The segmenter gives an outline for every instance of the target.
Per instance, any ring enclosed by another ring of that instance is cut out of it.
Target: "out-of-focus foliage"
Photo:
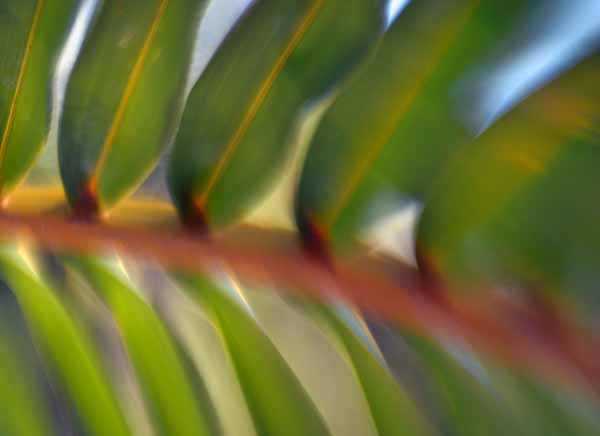
[[[498,121],[485,117],[481,132],[468,125],[474,109],[483,107],[481,93],[489,84],[481,70],[493,76],[498,66],[509,65],[546,32],[562,32],[535,14],[560,0],[412,0],[386,31],[384,21],[385,0],[255,0],[233,26],[183,103],[197,26],[206,2],[202,0],[99,0],[69,81],[59,133],[58,156],[66,200],[77,217],[104,220],[107,210],[131,193],[153,168],[172,139],[173,147],[165,160],[168,174],[155,173],[170,190],[173,202],[131,209],[142,215],[155,209],[160,216],[130,216],[127,222],[151,227],[176,209],[183,226],[203,230],[208,234],[180,233],[196,239],[208,235],[208,254],[214,232],[242,218],[274,181],[293,145],[309,143],[295,198],[298,237],[332,255],[307,257],[306,264],[328,258],[327,270],[336,286],[336,256],[362,236],[365,228],[410,200],[424,205],[415,246],[421,272],[441,283],[440,289],[517,289],[541,304],[533,308],[540,314],[550,290],[557,290],[578,312],[597,315],[600,277],[599,182],[600,61],[597,41],[590,37],[550,76],[537,77],[539,89],[510,109]],[[334,300],[335,289],[320,289],[326,302],[295,305],[337,361],[301,366],[280,346],[282,336],[302,353],[311,344],[302,341],[293,324],[277,341],[248,301],[222,265],[211,265],[222,274],[180,272],[144,264],[169,284],[130,274],[132,265],[117,252],[118,268],[102,260],[106,253],[39,253],[34,244],[4,240],[0,255],[1,302],[0,321],[0,433],[11,435],[80,434],[98,435],[229,434],[242,427],[250,435],[329,435],[340,421],[360,422],[354,434],[361,436],[410,435],[600,435],[598,399],[582,389],[564,390],[545,379],[475,354],[465,344],[391,329],[404,355],[390,364],[392,350],[377,345],[361,315]],[[29,204],[26,210],[66,211],[56,194],[37,210],[21,189],[6,197],[32,165],[47,135],[49,92],[55,60],[79,2],[64,0],[2,0],[0,7],[0,117],[0,204]],[[295,138],[304,114],[314,104],[326,109],[313,137]],[[354,402],[336,392],[316,392],[315,381],[345,380]],[[228,389],[217,392],[209,368],[222,363],[231,378]],[[188,339],[212,334],[212,353]],[[237,410],[246,422],[236,428],[224,410]],[[177,308],[203,318],[203,323],[187,322]],[[280,300],[273,316],[290,313],[288,302]],[[342,403],[335,408],[322,407],[325,401]],[[549,318],[560,321],[560,306]]]
[[[83,422],[87,432],[94,435],[127,435],[131,434],[104,369],[88,335],[51,288],[46,285],[43,277],[25,252],[11,248],[3,248],[0,254],[0,270],[4,279],[15,294],[26,319],[30,330],[40,348],[43,360],[47,363],[53,377],[63,385]]]
[[[597,417],[597,405],[586,411],[587,405],[568,392],[545,386],[527,376],[512,370],[508,371],[498,369],[487,365],[472,354],[460,348],[449,349],[405,331],[402,336],[407,342],[425,371],[430,377],[425,382],[426,395],[430,396],[441,426],[447,429],[450,434],[465,435],[503,435],[508,434],[532,436],[573,434],[580,435],[593,435],[600,431],[600,422]]]
[[[332,245],[349,244],[361,229],[410,198],[422,199],[428,193],[431,184],[453,151],[473,136],[460,118],[453,89],[461,77],[480,61],[509,34],[525,2],[518,0],[491,2],[472,0],[426,0],[411,2],[387,31],[375,58],[327,111],[312,140],[301,178],[295,207],[300,230],[308,234],[315,226]]]
[[[355,326],[346,320],[340,313],[323,306],[319,308],[319,314],[336,333],[348,354],[350,360],[362,388],[379,435],[405,435],[422,436],[432,434],[432,429],[427,423],[421,412],[399,382],[389,370],[383,356],[371,336],[367,327],[359,316],[352,317],[354,321],[362,325]]]
[[[462,289],[485,278],[506,285],[567,293],[585,310],[597,310],[599,306],[598,270],[600,257],[600,233],[594,229],[600,217],[600,207],[596,199],[600,191],[600,173],[596,170],[600,162],[598,125],[600,121],[600,56],[595,55],[572,69],[525,100],[472,143],[465,144],[448,167],[437,179],[435,192],[426,204],[419,228],[418,242],[423,262],[437,273],[457,281]]]
[[[55,62],[62,44],[67,35],[70,23],[74,19],[75,0],[4,0],[0,5],[0,157],[0,201],[7,195],[24,176],[45,143],[50,124],[49,110],[50,100],[50,80]]]
[[[501,373],[497,371],[492,373],[494,387],[503,395],[506,406],[511,410],[515,425],[519,427],[522,434],[533,435],[562,435],[566,434],[595,435],[600,431],[597,406],[592,404],[592,408],[585,399],[579,398],[571,392],[560,390],[550,386],[546,386],[531,378],[522,374],[514,373]]]
[[[184,277],[184,285],[203,305],[213,318],[233,363],[257,431],[258,435],[328,435],[329,433],[318,411],[295,376],[277,350],[265,335],[250,314],[224,293],[217,285],[202,277]]]
[[[47,411],[40,400],[40,390],[35,382],[37,377],[31,367],[30,363],[20,351],[20,347],[9,337],[1,337],[0,342],[0,372],[3,376],[0,380],[0,403],[3,407],[0,411],[0,429],[4,434],[13,435],[24,434],[38,436],[53,434],[50,430],[51,426]],[[6,324],[2,326],[4,331],[3,335],[11,334],[14,330]]]
[[[107,266],[96,259],[69,259],[69,264],[75,266],[101,295],[115,317],[127,348],[128,353],[135,367],[150,410],[152,410],[157,427],[165,434],[174,435],[207,435],[211,434],[207,418],[203,416],[191,383],[177,354],[176,346],[161,321],[149,305],[126,282],[126,278],[121,278]]]

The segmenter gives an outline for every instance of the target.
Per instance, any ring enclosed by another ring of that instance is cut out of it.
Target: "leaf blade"
[[[89,339],[71,317],[53,291],[42,282],[22,255],[13,250],[3,248],[0,254],[0,266],[3,276],[17,297],[32,334],[40,346],[44,356],[51,365],[54,372],[66,388],[89,432],[94,435],[129,435],[130,431],[119,407],[113,390],[106,374],[99,362],[99,358]]]
[[[319,413],[298,380],[277,350],[250,315],[235,302],[225,295],[214,282],[204,278],[187,276],[181,278],[183,285],[199,303],[206,307],[212,315],[223,337],[224,343],[231,357],[258,434],[271,435],[287,434],[292,435],[328,435],[329,433]]]
[[[5,1],[0,8],[0,32],[5,43],[0,49],[4,60],[0,68],[0,79],[10,86],[3,86],[0,92],[0,101],[2,105],[0,112],[0,123],[2,127],[0,139],[0,196],[3,200],[11,192],[27,173],[45,143],[50,123],[50,81],[57,56],[70,27],[76,4],[74,0]]]
[[[430,426],[410,395],[392,374],[386,364],[383,356],[378,356],[357,333],[354,327],[341,315],[339,310],[334,310],[321,305],[318,309],[320,314],[332,328],[343,345],[349,356],[367,401],[372,417],[379,435],[432,435]],[[365,327],[360,326],[361,333],[369,334]]]
[[[71,205],[84,214],[93,214],[111,207],[135,188],[155,165],[159,156],[172,134],[179,115],[198,19],[205,6],[205,0],[136,0],[125,4],[110,0],[100,6],[68,83],[59,138],[59,163],[64,186]],[[104,61],[109,56],[112,62]]]
[[[203,415],[197,398],[192,391],[190,381],[180,360],[174,343],[162,322],[150,305],[143,301],[130,286],[107,266],[91,258],[70,259],[69,264],[79,270],[105,300],[118,324],[131,360],[135,368],[145,393],[146,400],[153,411],[159,428],[166,434],[207,435],[211,433],[207,418]]]
[[[301,105],[326,94],[349,74],[355,66],[369,51],[379,35],[381,24],[381,5],[373,1],[357,1],[347,8],[342,8],[342,2],[315,0],[299,2],[291,8],[273,0],[261,0],[254,3],[233,29],[209,64],[190,94],[169,163],[169,188],[183,220],[193,225],[220,227],[238,218],[266,188],[284,159],[289,141],[288,136]],[[336,24],[345,28],[326,37],[324,33]]]
[[[49,429],[51,428],[50,421],[41,401],[39,401],[40,395],[39,388],[36,384],[32,369],[18,349],[16,342],[7,337],[0,337],[0,370],[3,375],[0,385],[0,403],[3,407],[0,411],[0,420],[3,430],[9,434],[25,434],[35,436],[40,436],[54,434]]]
[[[402,337],[416,354],[429,381],[428,392],[434,404],[441,416],[439,426],[444,429],[449,429],[451,434],[470,435],[474,436],[482,434],[496,435],[511,434],[517,435],[522,434],[521,430],[516,424],[512,415],[506,406],[494,393],[493,389],[486,384],[486,375],[481,376],[478,371],[462,364],[440,344],[428,338],[424,338],[408,332],[403,332]],[[461,353],[460,348],[456,353]]]
[[[424,265],[456,285],[484,281],[494,280],[501,285],[510,285],[523,289],[529,288],[548,296],[555,295],[567,296],[587,314],[600,308],[593,283],[597,273],[600,242],[593,228],[600,211],[591,199],[596,198],[598,184],[596,166],[600,159],[597,149],[597,119],[600,112],[600,97],[595,86],[599,72],[597,53],[526,99],[474,142],[465,146],[450,165],[425,208],[418,235]]]

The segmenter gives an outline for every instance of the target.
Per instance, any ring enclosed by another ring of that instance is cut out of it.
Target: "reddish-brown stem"
[[[246,281],[272,284],[283,291],[300,292],[320,299],[336,295],[366,311],[423,333],[474,346],[516,366],[524,367],[553,379],[558,376],[564,380],[583,382],[596,393],[600,392],[600,348],[593,345],[600,343],[590,332],[583,332],[567,317],[561,321],[560,341],[554,331],[548,331],[532,311],[486,292],[480,297],[467,299],[450,295],[443,300],[430,297],[416,269],[399,262],[382,261],[371,257],[335,260],[334,268],[323,266],[305,253],[296,242],[296,234],[246,227],[208,239],[173,226],[136,227],[92,221],[75,220],[65,216],[15,213],[0,211],[0,236],[4,238],[23,236],[46,248],[96,252],[115,249],[121,253],[157,262],[166,267],[191,271],[207,270],[217,266],[228,268]]]

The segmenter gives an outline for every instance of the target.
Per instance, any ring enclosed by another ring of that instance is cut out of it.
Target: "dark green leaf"
[[[306,0],[291,2],[276,0],[258,0],[240,20],[228,36],[193,89],[187,104],[171,158],[169,170],[170,189],[183,220],[197,226],[219,227],[239,217],[267,187],[286,154],[294,121],[304,103],[325,96],[365,56],[380,34],[383,2],[376,0]]]
[[[24,176],[45,143],[50,123],[50,94],[52,73],[59,50],[67,34],[76,4],[76,0],[3,0],[0,5],[0,168],[0,199],[4,198]]]
[[[133,189],[140,180],[151,170],[172,134],[179,110],[190,61],[194,38],[199,16],[205,5],[205,0],[107,0],[102,2],[68,84],[59,136],[59,154],[61,173],[69,202],[82,214],[94,213],[98,209],[108,208]]]

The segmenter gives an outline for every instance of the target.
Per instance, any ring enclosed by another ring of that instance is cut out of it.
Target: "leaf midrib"
[[[203,191],[194,197],[193,201],[199,208],[199,210],[203,210],[208,198],[220,176],[230,161],[235,150],[248,130],[252,122],[255,118],[262,104],[271,90],[273,84],[289,58],[310,26],[312,25],[324,3],[325,0],[316,0],[307,12],[300,20],[296,28],[287,42],[284,49],[276,59],[269,73],[259,87],[239,125],[226,145],[223,154],[215,166],[208,179],[208,182]]]
[[[46,0],[37,0],[32,19],[31,26],[29,30],[22,60],[20,65],[15,88],[11,102],[7,119],[0,144],[0,166],[1,168],[5,156],[8,140],[14,123],[17,101],[22,87],[25,74],[30,58],[36,31],[41,13]],[[3,187],[0,179],[0,196]]]
[[[130,99],[140,76],[156,33],[158,29],[165,10],[169,0],[161,0],[150,25],[150,27],[127,81],[112,121],[104,141],[100,149],[99,156],[95,166],[88,181],[88,191],[97,195],[98,181],[102,173],[120,127]]]

